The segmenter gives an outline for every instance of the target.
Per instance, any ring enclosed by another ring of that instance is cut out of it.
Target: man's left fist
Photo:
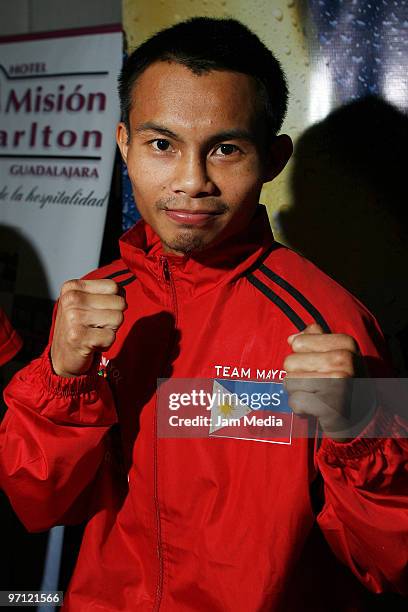
[[[319,325],[311,324],[303,332],[289,336],[288,342],[294,352],[285,359],[283,366],[287,373],[285,380],[285,386],[289,395],[289,405],[297,415],[310,415],[318,418],[323,431],[328,435],[334,437],[341,441],[348,439],[336,436],[336,432],[344,432],[350,429],[356,421],[350,413],[352,388],[352,378],[362,371],[362,361],[359,355],[357,344],[353,338],[344,334],[325,334]]]

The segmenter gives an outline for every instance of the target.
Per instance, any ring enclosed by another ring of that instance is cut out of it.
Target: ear
[[[128,134],[127,129],[124,123],[120,122],[117,126],[116,131],[116,141],[120,151],[122,157],[124,162],[127,163],[128,145]]]
[[[293,144],[291,138],[285,134],[281,134],[273,139],[272,143],[271,143],[267,152],[267,158],[264,182],[272,181],[283,169],[285,167],[293,152]]]

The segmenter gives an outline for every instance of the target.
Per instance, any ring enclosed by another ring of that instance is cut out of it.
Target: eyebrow
[[[177,140],[182,140],[176,133],[162,125],[152,122],[145,122],[139,125],[134,129],[135,133],[139,133],[147,131],[152,131],[160,133],[168,136]]]
[[[217,142],[228,140],[245,140],[251,143],[255,143],[255,135],[248,130],[237,128],[234,128],[222,131],[212,135],[209,139],[209,144],[213,144]],[[139,133],[147,131],[153,131],[162,134],[179,141],[183,140],[178,134],[162,125],[152,122],[144,122],[136,127],[135,132]]]

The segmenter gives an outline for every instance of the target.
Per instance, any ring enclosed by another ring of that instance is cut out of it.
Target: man
[[[308,402],[310,388],[298,378],[351,378],[362,355],[378,375],[384,372],[381,336],[372,318],[353,298],[304,259],[274,242],[265,210],[258,202],[261,186],[280,172],[291,154],[290,138],[277,135],[285,112],[287,93],[284,76],[278,62],[256,37],[237,21],[197,18],[158,33],[131,55],[119,80],[123,117],[116,136],[143,220],[121,238],[121,259],[81,280],[64,283],[47,352],[16,377],[7,392],[9,411],[2,428],[2,483],[29,530],[88,519],[80,555],[65,602],[65,610],[113,610],[229,611],[333,609],[331,597],[345,597],[344,585],[354,581],[335,559],[336,554],[370,590],[402,589],[407,554],[400,537],[407,537],[407,500],[401,489],[401,467],[406,446],[402,440],[368,438],[385,430],[388,417],[377,411],[361,436],[349,432],[340,394],[333,393],[328,402]],[[313,438],[294,436],[285,445],[267,436],[247,438],[208,436],[161,435],[162,410],[157,409],[157,379],[210,379],[226,385],[234,378],[250,385],[269,377],[279,383],[286,372],[292,378],[292,408],[307,416],[314,430],[318,420],[324,436],[319,449]],[[348,607],[360,591],[356,588],[343,601]],[[318,537],[322,531],[334,552]],[[324,491],[315,486],[323,475]]]

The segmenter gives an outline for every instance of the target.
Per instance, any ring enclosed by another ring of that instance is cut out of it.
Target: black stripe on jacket
[[[272,246],[263,254],[257,260],[245,273],[246,278],[278,307],[292,322],[299,331],[303,331],[307,325],[303,320],[283,298],[279,296],[269,287],[256,277],[253,273],[257,270],[280,287],[295,299],[312,317],[317,324],[321,326],[324,332],[329,333],[331,332],[330,328],[323,316],[318,310],[302,293],[286,280],[274,272],[267,266],[264,263],[271,252],[279,248],[283,248],[281,244],[274,242]]]
[[[297,289],[287,281],[278,275],[262,263],[259,270],[273,282],[277,284],[293,297],[313,318],[317,324],[321,326],[324,332],[330,333],[330,328],[323,316],[311,302]]]
[[[120,276],[128,274],[130,274],[130,276],[129,277],[122,280],[117,281],[117,283],[120,287],[124,287],[132,282],[136,279],[136,276],[131,273],[131,271],[127,268],[125,268],[125,269],[114,272],[104,278],[109,279],[113,279]]]
[[[277,306],[291,321],[299,331],[303,331],[307,325],[287,303],[281,298],[271,289],[256,277],[252,273],[247,276],[248,281],[252,284],[259,290]]]

